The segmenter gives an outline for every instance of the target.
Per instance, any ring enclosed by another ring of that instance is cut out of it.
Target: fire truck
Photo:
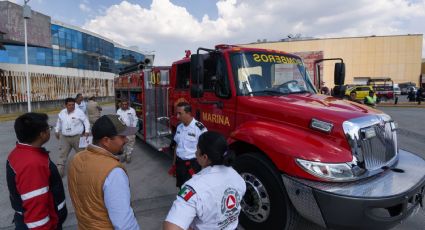
[[[339,98],[318,94],[301,58],[285,52],[218,44],[214,49],[200,48],[193,54],[173,63],[171,67],[150,67],[142,64],[122,73],[115,83],[117,102],[124,96],[129,97],[134,105],[139,106],[140,125],[138,134],[141,139],[159,150],[167,151],[178,122],[175,113],[175,105],[184,100],[192,105],[192,114],[210,130],[217,131],[226,136],[229,146],[237,155],[234,167],[246,181],[247,189],[241,205],[240,223],[246,229],[295,229],[302,217],[323,227],[335,229],[384,229],[391,228],[419,210],[423,204],[425,185],[425,161],[416,155],[397,147],[397,124],[390,116],[378,110]],[[343,90],[345,69],[343,63],[335,63],[334,91]],[[344,95],[340,92],[334,95]]]

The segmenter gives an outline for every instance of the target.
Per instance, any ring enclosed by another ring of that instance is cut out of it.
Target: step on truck
[[[417,212],[423,205],[425,185],[425,161],[419,156],[397,147],[397,124],[390,116],[378,110],[339,98],[318,94],[300,57],[279,51],[224,45],[218,45],[213,49],[199,48],[196,53],[173,63],[171,67],[158,73],[158,69],[141,65],[134,73],[142,79],[135,89],[117,88],[121,96],[128,93],[140,104],[141,124],[140,133],[152,133],[150,144],[159,150],[167,150],[173,135],[163,135],[175,131],[178,123],[175,113],[175,106],[182,101],[190,102],[193,115],[210,130],[218,131],[227,137],[229,148],[234,150],[237,155],[234,167],[246,181],[247,189],[241,207],[240,223],[246,229],[296,229],[301,216],[325,228],[338,229],[389,229]],[[343,63],[335,63],[335,90],[343,89],[345,68]]]

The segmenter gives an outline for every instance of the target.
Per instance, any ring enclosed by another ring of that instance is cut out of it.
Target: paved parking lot
[[[163,153],[157,152],[148,146],[139,141],[137,141],[132,163],[126,165],[130,179],[133,205],[137,218],[142,229],[161,229],[162,222],[165,217],[177,191],[174,184],[174,178],[167,175],[167,171],[171,163],[171,158]],[[425,159],[425,109],[421,108],[400,108],[386,107],[381,109],[391,115],[399,123],[399,144],[400,148],[417,153]],[[13,147],[16,140],[13,129],[13,121],[0,122],[0,146],[2,147],[0,151],[0,170],[5,173],[5,167],[7,155]],[[12,217],[13,213],[8,196],[5,174],[1,172],[0,177],[0,186],[3,194],[0,198],[0,229],[12,229]],[[424,229],[425,223],[425,213],[422,209],[418,214],[410,218],[405,222],[395,228],[397,230]],[[65,229],[76,229],[76,221],[71,201],[67,193],[67,203],[69,214],[65,225]],[[51,140],[46,146],[51,152],[51,157],[54,162],[58,157],[58,142],[52,134]],[[307,222],[300,223],[299,229],[323,229],[319,227]],[[50,115],[50,122],[53,126],[56,120],[57,115]],[[112,106],[104,108],[104,113],[113,113]],[[68,184],[65,176],[64,181],[65,186]]]

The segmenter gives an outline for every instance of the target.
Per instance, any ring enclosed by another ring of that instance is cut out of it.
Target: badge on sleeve
[[[186,201],[187,201],[195,194],[196,194],[195,190],[191,187],[187,185],[184,185],[182,189],[179,191],[178,196],[179,196],[185,200]]]

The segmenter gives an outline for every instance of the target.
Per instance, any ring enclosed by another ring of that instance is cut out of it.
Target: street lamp
[[[24,22],[24,27],[25,47],[25,68],[26,74],[27,92],[28,112],[31,112],[31,84],[28,71],[28,56],[27,37],[27,19],[30,19],[31,17],[31,8],[26,4],[31,0],[24,0],[23,12]]]

